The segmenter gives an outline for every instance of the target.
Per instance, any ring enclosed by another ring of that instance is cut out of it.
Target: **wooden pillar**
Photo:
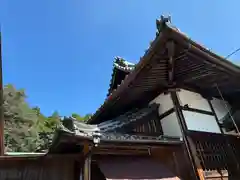
[[[192,153],[195,165],[196,165],[198,175],[200,180],[205,180],[204,173],[204,172],[201,166],[199,158],[198,159],[196,148],[194,144],[191,139],[192,138],[187,137],[187,139],[189,143]]]
[[[4,113],[3,108],[3,83],[2,66],[2,47],[1,34],[1,30],[0,33],[0,156],[3,156],[4,154],[5,149],[4,144],[4,116],[3,111]]]
[[[213,112],[215,119],[220,129],[221,133],[223,136],[224,140],[227,145],[226,147],[228,151],[230,154],[230,155],[235,162],[238,174],[240,171],[240,165],[237,159],[238,159],[231,146],[226,134],[224,132],[220,125],[219,120],[216,113],[210,100],[208,100],[208,102],[212,112]]]
[[[197,162],[197,158],[196,154],[193,153],[193,146],[194,145],[190,144],[189,139],[187,135],[187,127],[184,116],[183,115],[181,107],[179,101],[176,91],[171,91],[171,96],[174,106],[175,111],[177,116],[178,121],[181,131],[183,139],[185,146],[186,151],[192,167],[193,174],[195,175],[195,179],[199,180],[204,180],[202,171],[201,166],[199,166]]]
[[[84,155],[87,155],[86,160],[85,158],[83,173],[84,174],[83,177],[84,180],[89,180],[91,179],[90,175],[91,177],[91,155],[88,155],[88,154],[90,151],[90,147],[88,143],[85,143],[84,146]]]

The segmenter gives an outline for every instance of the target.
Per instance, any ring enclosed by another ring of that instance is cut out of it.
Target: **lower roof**
[[[62,126],[56,133],[55,137],[51,146],[48,153],[59,153],[63,152],[70,153],[80,153],[83,149],[83,143],[88,142],[91,144],[97,143],[99,146],[104,145],[108,145],[109,147],[122,145],[129,146],[133,145],[140,146],[145,146],[145,145],[149,146],[170,145],[179,145],[183,143],[182,139],[178,137],[163,136],[149,136],[134,134],[121,133],[113,132],[103,132],[99,131],[98,127],[94,125],[88,125],[84,123],[75,121],[71,119],[67,119],[64,121],[68,121],[67,126]]]
[[[175,28],[164,19],[157,23],[159,27],[157,36],[149,48],[134,69],[125,79],[117,89],[106,99],[104,103],[91,118],[88,123],[95,124],[115,117],[134,107],[138,106],[151,100],[166,89],[175,87],[188,89],[197,92],[206,93],[211,96],[219,97],[219,90],[228,101],[238,97],[240,98],[240,84],[238,80],[240,79],[240,68],[232,63],[217,55],[195,42]],[[171,63],[169,56],[168,42],[173,42],[174,46],[174,51],[173,60]],[[169,75],[171,69],[173,75],[171,79]]]

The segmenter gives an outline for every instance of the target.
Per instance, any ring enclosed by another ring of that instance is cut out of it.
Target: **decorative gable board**
[[[112,120],[106,121],[98,125],[99,129],[103,132],[107,132],[123,130],[126,128],[128,129],[135,126],[139,124],[144,124],[142,123],[147,122],[148,119],[152,117],[153,114],[155,114],[157,106],[156,104],[152,104],[150,107],[146,107],[141,109],[136,109],[128,112],[124,114],[119,116],[116,118]]]

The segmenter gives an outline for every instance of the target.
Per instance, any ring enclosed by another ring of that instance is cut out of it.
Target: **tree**
[[[25,101],[26,96],[24,90],[16,90],[13,85],[8,85],[4,87],[3,97],[4,101],[3,107],[4,109],[5,124],[4,128],[5,136],[5,141],[6,149],[9,151],[31,151],[35,149],[36,149],[37,144],[38,134],[36,130],[35,130],[37,119],[36,113],[33,111]]]
[[[84,116],[80,116],[80,115],[76,113],[72,113],[72,115],[71,116],[77,120],[85,122],[91,117],[91,114],[87,114]]]
[[[40,107],[33,107],[32,109],[26,101],[27,97],[23,89],[17,89],[12,85],[6,85],[4,88],[3,95],[4,103],[3,103],[5,123],[4,130],[5,143],[6,151],[12,151],[31,152],[44,149],[48,149],[52,142],[52,139],[55,131],[58,127],[61,122],[60,114],[56,111],[50,116],[48,117],[41,113]],[[90,113],[85,116],[81,116],[76,113],[71,114],[78,120],[85,121],[90,117]]]

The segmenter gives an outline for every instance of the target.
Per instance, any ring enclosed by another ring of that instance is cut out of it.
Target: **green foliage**
[[[26,101],[26,95],[24,89],[17,89],[12,85],[5,85],[3,94],[4,102],[3,106],[4,110],[4,114],[5,122],[4,131],[5,143],[6,151],[11,151],[18,152],[16,151],[27,152],[31,152],[36,151],[40,149],[47,149],[49,146],[51,144],[54,132],[58,126],[61,122],[60,114],[56,111],[50,116],[46,117],[46,116],[42,114],[40,108],[38,107],[31,108]],[[89,114],[85,116],[81,116],[73,112],[72,116],[78,120],[85,121],[91,116]]]
[[[86,122],[91,116],[91,114],[87,114],[84,116],[80,116],[80,115],[76,113],[72,113],[72,115],[71,116],[77,120]]]

